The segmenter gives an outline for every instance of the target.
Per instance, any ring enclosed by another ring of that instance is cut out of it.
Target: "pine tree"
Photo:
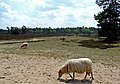
[[[117,36],[118,38],[120,35],[119,36],[120,30],[120,1],[118,0],[96,0],[96,4],[103,9],[103,11],[98,13],[97,15],[94,15],[95,21],[96,19],[99,24],[97,25],[102,28],[100,29],[99,34],[101,36],[103,36],[107,37],[106,40],[106,41],[111,42],[117,40]]]

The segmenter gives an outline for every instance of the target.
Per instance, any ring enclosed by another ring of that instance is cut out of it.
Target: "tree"
[[[117,40],[117,37],[119,37],[120,23],[120,1],[118,0],[96,0],[96,4],[102,8],[103,8],[103,11],[98,13],[97,15],[94,15],[95,21],[96,19],[99,24],[97,26],[101,28],[99,31],[99,35],[102,36],[108,37],[106,39],[106,41],[111,42]]]
[[[80,32],[78,28],[73,28],[72,32],[75,34],[76,34],[77,37]]]
[[[19,29],[16,27],[11,27],[11,34],[18,35],[19,35]]]
[[[7,26],[8,33],[9,35],[10,31],[9,26],[8,28]]]
[[[81,33],[86,34],[91,34],[93,31],[88,28],[83,28],[82,30],[81,28]]]
[[[27,29],[26,26],[23,25],[22,28],[22,33],[25,34]]]

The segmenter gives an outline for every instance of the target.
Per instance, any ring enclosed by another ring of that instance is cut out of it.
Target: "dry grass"
[[[113,47],[108,47],[104,49],[99,48],[97,47],[102,45],[104,47],[109,46],[108,44],[104,44],[104,46],[102,43],[100,44],[95,41],[99,40],[95,38],[83,37],[42,37],[44,38],[37,38],[25,40],[21,40],[7,41],[2,41],[2,43],[0,43],[0,53],[3,54],[9,54],[25,56],[44,56],[50,58],[48,57],[61,58],[61,59],[68,58],[66,59],[73,58],[88,57],[92,59],[95,62],[102,62],[104,64],[114,66],[119,66],[120,64],[120,48],[119,46],[120,44],[115,44],[109,45]],[[28,48],[26,49],[21,49],[20,46],[23,41],[25,41],[29,42]],[[63,42],[61,39],[61,38],[65,38]],[[41,40],[42,39],[42,42]]]
[[[1,75],[0,76],[0,84],[49,84],[98,84],[118,84],[120,80],[120,59],[120,49],[119,44],[105,44],[107,45],[118,46],[116,47],[101,49],[99,48],[97,43],[98,39],[97,38],[81,37],[44,37],[42,38],[34,38],[23,40],[17,40],[1,41],[0,44],[0,65],[1,63],[0,71]],[[83,81],[84,83],[81,82],[85,74],[77,74],[76,72],[76,80],[74,81],[69,81],[69,79],[72,79],[67,74],[62,76],[61,81],[57,80],[58,76],[57,72],[61,65],[67,60],[71,58],[79,58],[82,57],[88,57],[93,60],[93,72],[95,80],[93,81],[89,80],[89,76],[87,81]],[[20,46],[23,41],[29,42],[27,49],[21,49]],[[60,39],[62,38],[66,38],[64,40]],[[105,45],[101,43],[101,45],[103,45],[104,46]],[[94,44],[96,45],[91,45]],[[93,47],[96,46],[98,47]]]

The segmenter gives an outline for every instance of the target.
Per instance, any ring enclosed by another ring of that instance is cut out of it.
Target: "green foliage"
[[[75,34],[79,34],[80,32],[81,31],[77,28],[78,29],[74,29],[73,31]]]
[[[94,15],[95,21],[96,19],[99,24],[97,25],[102,28],[99,30],[99,34],[100,36],[104,36],[108,38],[105,40],[110,41],[118,40],[117,39],[118,35],[119,37],[120,25],[120,9],[119,11],[120,7],[120,3],[119,0],[96,0],[96,4],[102,8],[103,8],[103,11],[98,13],[97,15]]]
[[[97,35],[97,28],[93,27],[72,27],[58,28],[50,28],[52,27],[44,28],[39,27],[31,28],[27,27],[23,25],[21,28],[15,27],[10,27],[12,28],[6,27],[8,29],[3,31],[2,29],[0,32],[0,33],[6,31],[7,33],[16,34],[32,34],[47,35],[70,35],[70,36],[74,35],[78,35],[82,34],[83,36],[83,34],[88,35],[92,34]]]
[[[86,34],[90,33],[88,34],[92,33],[92,30],[91,30],[87,28],[83,28],[82,30],[81,28],[81,32]]]
[[[19,35],[19,29],[16,27],[11,27],[11,34],[18,35]]]
[[[8,33],[9,35],[10,31],[9,26],[8,28],[7,26]]]
[[[22,33],[25,34],[27,29],[26,26],[23,25],[22,28]]]

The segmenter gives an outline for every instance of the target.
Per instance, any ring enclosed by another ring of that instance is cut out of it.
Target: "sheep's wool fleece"
[[[63,67],[66,67],[67,65],[67,72],[71,73],[70,72],[84,73],[86,70],[88,73],[92,72],[92,61],[88,58],[81,58],[77,59],[72,59],[67,61]]]
[[[25,42],[21,45],[29,45],[27,44],[29,43]]]

